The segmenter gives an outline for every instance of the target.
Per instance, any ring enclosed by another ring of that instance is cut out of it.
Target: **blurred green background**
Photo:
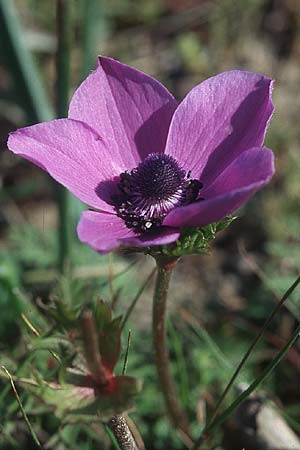
[[[175,272],[169,300],[170,313],[169,330],[172,361],[181,399],[187,409],[195,432],[203,424],[206,412],[213,408],[228,379],[275,303],[300,272],[300,191],[299,184],[300,162],[300,16],[298,0],[72,0],[71,96],[76,87],[95,65],[97,54],[110,56],[132,65],[161,80],[179,100],[201,80],[222,71],[238,68],[262,73],[276,80],[273,97],[276,109],[265,143],[275,151],[277,172],[270,185],[247,204],[229,229],[220,235],[208,256],[183,257]],[[75,230],[82,204],[70,197],[71,262],[74,269],[60,277],[58,267],[58,211],[54,187],[48,176],[36,167],[6,151],[7,134],[15,128],[54,117],[56,31],[55,4],[54,0],[1,0],[0,87],[0,202],[0,342],[1,362],[14,373],[21,368],[22,377],[38,367],[47,379],[49,371],[46,352],[37,352],[28,360],[26,353],[29,332],[19,314],[23,311],[45,333],[48,325],[43,315],[41,306],[57,296],[67,302],[84,302],[100,296],[108,301],[114,298],[117,313],[124,313],[154,265],[150,257],[99,256],[77,241]],[[132,328],[132,344],[129,356],[128,374],[144,378],[144,387],[132,416],[138,425],[148,449],[182,449],[186,447],[167,421],[154,370],[150,331],[152,286],[147,286],[126,328]],[[59,450],[76,449],[113,448],[102,428],[61,423],[45,405],[20,387],[19,392],[25,409],[34,429],[45,448]],[[300,349],[296,345],[262,388],[265,396],[273,400],[295,432],[300,432]],[[247,383],[259,374],[289,336],[300,317],[300,294],[296,292],[277,316],[238,380]],[[25,450],[35,448],[15,398],[7,387],[7,379],[0,382],[0,450]],[[207,443],[207,449],[243,450],[234,434],[237,418],[233,416]],[[115,277],[128,268],[127,273]],[[233,389],[231,399],[237,394]]]

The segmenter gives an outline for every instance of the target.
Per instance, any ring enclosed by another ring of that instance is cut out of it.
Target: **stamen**
[[[187,173],[182,169],[174,158],[168,155],[157,153],[151,154],[133,170],[121,173],[118,187],[121,194],[113,198],[118,216],[123,219],[127,227],[138,233],[143,232],[149,232],[161,226],[164,218],[173,208],[189,204],[197,199],[199,191],[202,187],[202,183],[196,179],[191,179],[191,170]]]

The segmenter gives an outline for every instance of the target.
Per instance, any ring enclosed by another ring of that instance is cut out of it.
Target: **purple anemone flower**
[[[273,109],[271,98],[272,80],[261,75],[239,70],[224,72],[201,83],[191,90],[179,105],[172,95],[158,81],[135,69],[109,58],[101,57],[96,70],[92,72],[76,91],[71,101],[68,118],[55,120],[20,129],[10,134],[8,142],[9,149],[39,166],[93,209],[83,212],[78,227],[79,239],[101,253],[106,253],[119,246],[145,247],[171,243],[179,239],[181,227],[203,226],[220,220],[237,209],[269,181],[274,172],[273,152],[263,146],[264,137]]]

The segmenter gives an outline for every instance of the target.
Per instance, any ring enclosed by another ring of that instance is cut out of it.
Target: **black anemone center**
[[[190,173],[186,174],[185,170],[181,168],[176,160],[171,156],[159,153],[151,154],[133,170],[121,173],[119,184],[119,195],[113,199],[118,216],[123,219],[127,227],[132,229],[138,233],[150,231],[157,227],[161,226],[164,218],[174,207],[185,205],[195,201],[202,186],[201,182],[195,179],[190,179]]]
[[[149,157],[143,162],[133,171],[135,187],[145,199],[158,200],[166,200],[176,192],[183,182],[185,177],[185,171],[181,169],[173,158],[167,155],[154,154]]]

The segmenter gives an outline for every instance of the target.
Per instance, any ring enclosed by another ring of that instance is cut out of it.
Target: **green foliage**
[[[34,334],[28,334],[23,342],[26,346],[18,357],[20,361],[25,358],[14,379],[22,388],[22,398],[26,392],[24,403],[20,403],[24,409],[24,416],[30,425],[31,414],[27,399],[32,399],[37,408],[42,407],[46,414],[54,413],[61,423],[62,429],[70,423],[80,423],[81,427],[85,425],[89,427],[93,423],[109,419],[113,414],[120,414],[134,406],[135,400],[141,389],[141,380],[125,375],[110,376],[108,384],[104,386],[100,385],[93,381],[92,376],[86,366],[85,356],[81,349],[85,347],[81,343],[82,337],[80,333],[81,310],[75,302],[70,301],[72,294],[67,287],[66,279],[62,278],[61,284],[64,288],[57,289],[56,294],[61,293],[39,311],[33,309],[29,323],[32,330],[34,329],[31,320],[36,323],[43,323],[44,331],[35,329]],[[111,307],[99,300],[94,304],[90,302],[95,311],[95,321],[101,352],[102,362],[109,371],[113,370],[120,356],[121,346],[121,317],[113,318]],[[1,363],[15,371],[15,367],[3,357]],[[39,316],[47,316],[47,321],[40,320]],[[3,394],[0,398],[0,413],[3,400]],[[9,392],[8,385],[5,390],[7,396]]]
[[[285,345],[281,349],[276,356],[270,363],[262,373],[252,382],[250,386],[241,393],[230,405],[219,417],[214,418],[208,422],[206,426],[202,431],[200,436],[198,440],[197,440],[193,449],[196,450],[202,441],[202,435],[212,430],[216,427],[223,423],[235,410],[244,400],[248,398],[255,389],[272,373],[275,368],[286,354],[299,337],[300,324],[296,329],[291,337]]]
[[[185,227],[181,229],[181,233],[180,238],[173,244],[161,246],[161,253],[165,255],[180,256],[194,254],[204,254],[209,251],[209,247],[211,243],[216,237],[217,233],[223,231],[231,224],[235,217],[227,217],[226,219],[217,223],[210,224],[204,227]]]
[[[0,252],[0,308],[1,312],[0,331],[0,342],[9,340],[13,344],[16,336],[18,335],[18,328],[16,324],[16,320],[22,310],[22,306],[17,294],[17,289],[20,283],[19,271],[12,258],[4,252]]]
[[[131,247],[129,250],[125,249],[127,253],[144,253],[155,257],[164,256],[171,256],[178,257],[186,255],[199,254],[205,254],[209,252],[210,245],[218,233],[226,229],[233,221],[236,217],[229,216],[222,221],[210,224],[204,227],[182,227],[180,230],[180,238],[174,243],[160,246],[140,248]]]
[[[55,263],[55,256],[57,252],[57,246],[55,234],[54,232],[48,232],[46,233],[40,230],[28,223],[17,226],[12,226],[10,230],[9,239],[10,249],[12,257],[15,258],[16,262],[26,268],[37,268],[41,269],[45,268],[54,267]]]

